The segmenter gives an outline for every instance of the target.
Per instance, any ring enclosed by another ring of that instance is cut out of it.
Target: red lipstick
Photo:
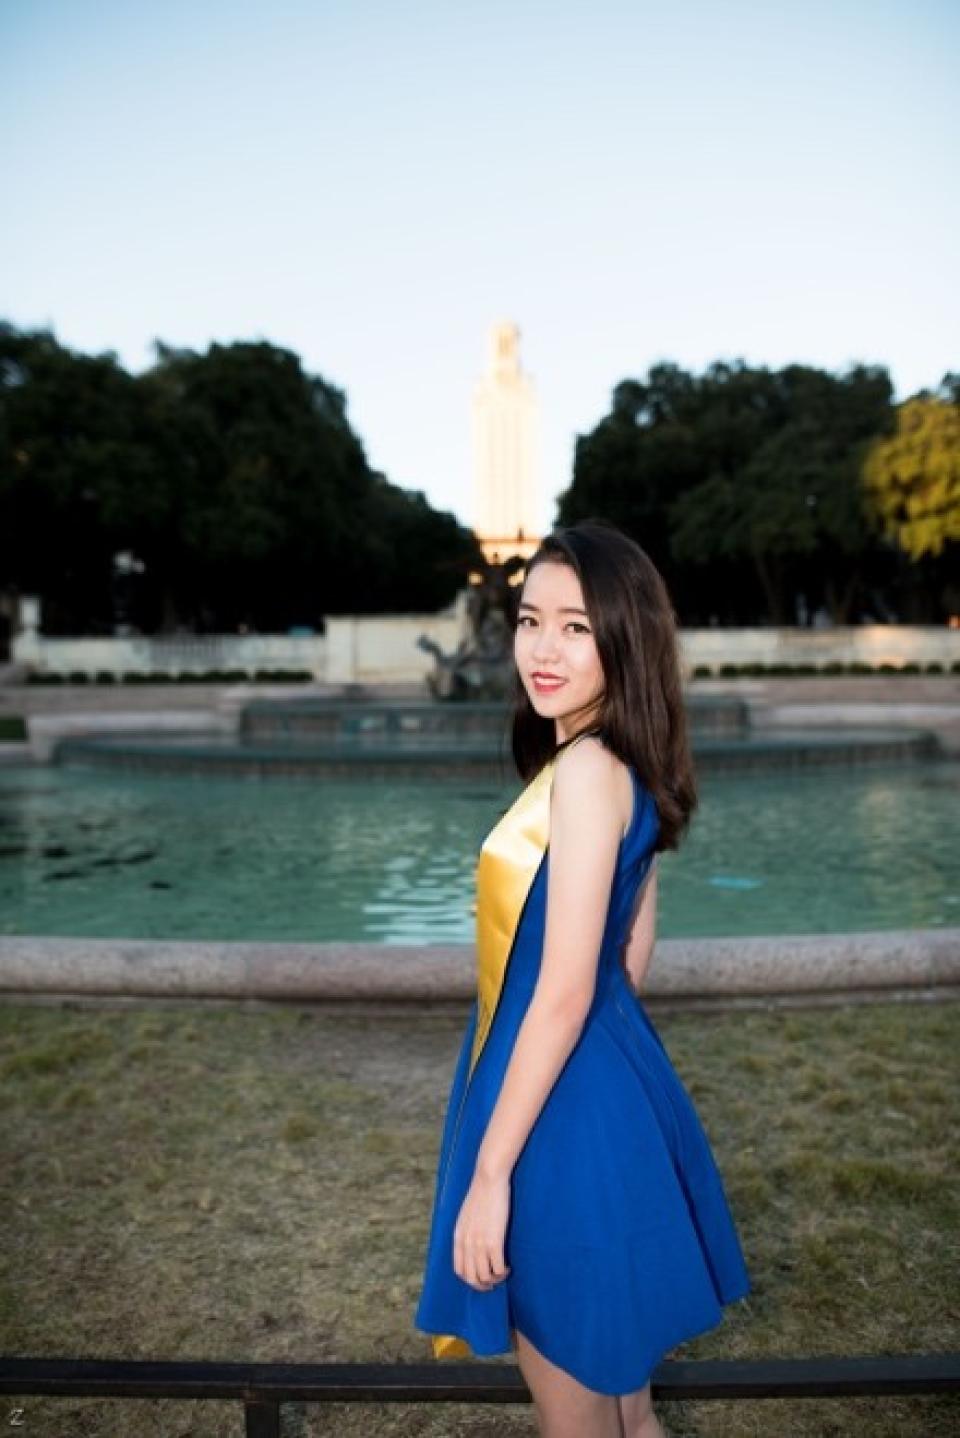
[[[560,677],[537,671],[530,676],[536,692],[545,694],[552,693],[559,689],[566,681]]]

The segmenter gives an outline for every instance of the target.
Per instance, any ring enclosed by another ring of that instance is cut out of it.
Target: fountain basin
[[[298,737],[236,738],[206,733],[73,736],[60,740],[53,749],[54,762],[79,767],[184,774],[214,773],[247,778],[300,777],[304,779],[410,777],[437,779],[483,778],[506,782],[516,777],[507,736],[490,733],[384,730],[331,733],[327,739]],[[692,746],[698,771],[801,769],[831,765],[917,761],[939,757],[941,750],[935,733],[913,728],[840,728],[769,730],[715,737],[693,731]]]

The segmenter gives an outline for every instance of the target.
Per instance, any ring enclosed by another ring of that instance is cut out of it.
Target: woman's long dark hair
[[[677,849],[698,800],[682,692],[676,616],[663,578],[640,545],[614,525],[602,519],[588,519],[547,534],[527,565],[526,573],[544,561],[569,565],[579,578],[604,677],[604,693],[595,726],[608,747],[626,763],[634,766],[656,803],[661,824],[656,849]],[[517,672],[515,680],[511,742],[514,761],[521,778],[527,782],[557,751],[554,720],[536,714]]]

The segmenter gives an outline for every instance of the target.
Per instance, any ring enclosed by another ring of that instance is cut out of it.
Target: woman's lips
[[[536,692],[546,694],[556,692],[566,681],[562,679],[550,679],[542,678],[536,675],[532,675],[531,679]]]

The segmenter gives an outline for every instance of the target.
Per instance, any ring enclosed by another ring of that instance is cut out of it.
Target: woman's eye
[[[564,627],[568,630],[571,630],[575,632],[589,634],[590,630],[586,625],[576,621],[571,621]],[[517,628],[533,626],[536,624],[536,620],[531,616],[527,615],[520,615],[517,620]]]

